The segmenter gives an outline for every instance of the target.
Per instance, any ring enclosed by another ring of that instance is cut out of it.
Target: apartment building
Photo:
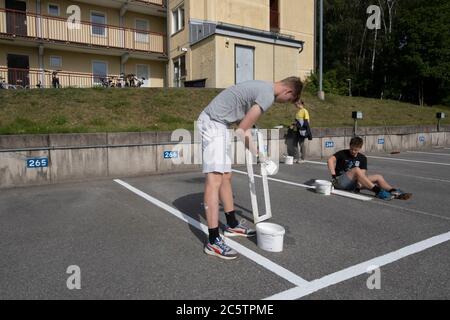
[[[33,89],[39,84],[46,88],[52,86],[52,73],[57,69],[60,86],[89,87],[99,84],[104,77],[118,77],[121,73],[132,74],[145,79],[144,86],[162,87],[166,78],[167,55],[166,46],[166,20],[167,11],[162,0],[80,0],[76,1],[58,0],[0,0],[0,74],[8,83],[28,85]]]
[[[52,87],[52,74],[56,69],[62,87],[89,87],[97,85],[106,77],[111,78],[131,74],[146,79],[144,85],[148,87],[164,87],[201,86],[222,88],[247,80],[254,79],[274,81],[293,75],[304,77],[315,69],[315,0],[76,0],[0,0],[0,76],[11,84]]]
[[[192,81],[192,85],[204,82],[207,87],[223,88],[247,80],[256,79],[274,81],[293,75],[307,77],[315,67],[315,15],[316,1],[312,0],[168,0],[169,12],[169,83],[174,86],[182,86],[183,81]]]

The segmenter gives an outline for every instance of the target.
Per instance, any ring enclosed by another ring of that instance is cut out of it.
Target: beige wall
[[[315,67],[315,58],[314,54],[315,42],[315,0],[280,0],[280,33],[287,34],[294,36],[297,40],[301,40],[305,42],[304,46],[304,50],[299,56],[299,60],[297,73],[303,77],[308,76]]]
[[[136,19],[140,19],[147,20],[149,23],[149,31],[162,34],[166,34],[166,23],[165,18],[140,14],[132,12],[127,12],[125,16],[125,27],[135,29],[136,25],[135,21]]]
[[[218,21],[249,27],[265,30],[269,30],[269,0],[190,0],[191,17],[195,19],[214,21]]]
[[[297,75],[299,56],[297,49],[288,47],[276,46],[259,42],[216,36],[216,70],[217,74],[216,87],[223,88],[233,85],[235,82],[235,46],[240,45],[254,47],[254,73],[255,80],[277,81],[287,77]],[[227,38],[229,43],[228,48],[226,44]],[[275,64],[275,73],[274,71]]]
[[[150,87],[164,87],[165,68],[165,64],[163,62],[151,61],[135,59],[129,59],[125,66],[125,74],[136,74],[137,70],[137,65],[146,65],[149,67],[150,79]]]
[[[168,0],[169,7],[168,22],[169,30],[167,30],[168,38],[170,42],[169,63],[168,82],[169,86],[173,86],[173,75],[174,71],[173,64],[173,59],[183,54],[186,54],[186,68],[188,72],[187,76],[189,80],[194,78],[190,78],[189,72],[193,71],[191,67],[191,52],[185,53],[182,50],[182,48],[190,48],[189,39],[189,19],[191,12],[190,6],[191,2],[188,0]],[[184,29],[172,35],[172,10],[179,7],[182,4],[184,4],[185,14],[185,25]]]
[[[274,81],[293,75],[305,78],[314,70],[315,24],[315,0],[280,0],[280,33],[291,35],[305,43],[303,52],[299,54],[298,49],[281,46],[274,46],[270,44],[234,38],[229,38],[229,47],[225,47],[226,37],[216,36],[198,43],[188,50],[186,62],[188,80],[208,77],[207,87],[225,87],[234,84],[235,78],[234,62],[236,44],[255,47],[255,79]],[[270,30],[269,0],[184,0],[185,7],[186,23],[193,19],[223,22],[268,31]],[[189,48],[189,34],[187,28],[182,32],[170,37],[170,57],[172,58],[181,54],[180,48],[184,47]],[[181,0],[169,0],[169,8],[172,9],[184,1]],[[172,63],[169,76],[172,85],[173,69]],[[214,51],[215,57],[210,56]],[[210,79],[211,75],[214,80]]]
[[[192,47],[191,55],[190,53],[187,57],[187,60],[191,60],[188,67],[188,79],[192,80],[195,79],[200,79],[207,78],[206,87],[217,87],[216,68],[216,64],[218,59],[220,59],[216,49],[216,41],[214,37],[210,37],[210,38]]]

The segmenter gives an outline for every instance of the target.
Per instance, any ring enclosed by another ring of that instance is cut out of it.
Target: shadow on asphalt
[[[204,193],[196,193],[194,194],[190,194],[179,198],[174,201],[173,204],[178,210],[190,217],[202,223],[206,224],[206,217],[203,206],[203,201]],[[253,221],[252,211],[246,208],[235,203],[235,208],[238,208],[242,210],[236,210],[236,217],[239,221],[242,219],[249,221]],[[203,245],[207,240],[207,236],[201,231],[189,224],[188,225],[190,230],[199,240]],[[223,231],[225,227],[224,223],[219,222],[219,228]],[[224,215],[223,210],[221,210],[219,215]],[[256,243],[256,239],[249,239],[252,241]]]

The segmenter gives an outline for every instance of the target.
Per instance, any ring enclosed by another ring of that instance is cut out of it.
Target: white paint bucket
[[[278,166],[274,161],[270,160],[266,160],[263,165],[266,170],[267,175],[272,176],[272,175],[276,175],[278,171]]]
[[[293,165],[294,161],[294,158],[291,156],[286,156],[285,159],[285,164],[289,165]]]
[[[322,180],[316,180],[315,182],[316,192],[320,194],[327,195],[331,195],[332,189],[332,184],[330,181]]]
[[[256,225],[257,241],[258,247],[266,251],[275,252],[279,252],[283,251],[283,243],[285,231],[285,228],[279,225],[271,223],[259,223]]]

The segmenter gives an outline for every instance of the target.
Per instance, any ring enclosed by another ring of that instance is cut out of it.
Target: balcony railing
[[[31,69],[5,68],[0,68],[0,82],[4,82],[9,85],[33,88],[51,88],[56,86],[55,78],[57,78],[59,86],[65,88],[69,87],[82,88],[88,88],[97,86],[101,86],[102,80],[103,79],[114,81],[119,79],[119,75],[110,74],[106,75],[96,75],[92,73],[85,73],[65,71],[58,71],[55,76],[52,71],[47,70]]]
[[[165,2],[164,0],[133,0],[136,2],[140,2],[150,4],[154,4],[162,6],[166,3]]]
[[[148,31],[102,24],[97,24],[85,21],[81,21],[78,29],[71,29],[67,19],[45,15],[40,15],[33,13],[10,10],[0,9],[0,34],[16,37],[22,37],[34,39],[46,40],[50,42],[58,42],[66,44],[74,44],[101,47],[122,49],[135,51],[157,53],[165,54],[165,35]]]

